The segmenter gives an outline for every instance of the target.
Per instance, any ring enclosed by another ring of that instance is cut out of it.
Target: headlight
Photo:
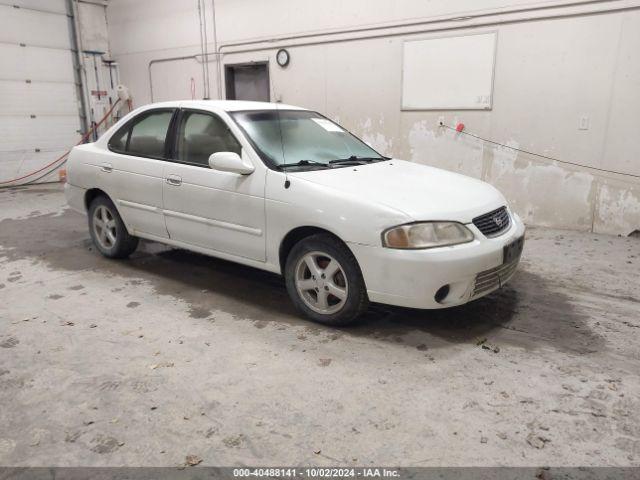
[[[383,232],[382,237],[383,246],[390,248],[405,249],[422,249],[460,244],[470,242],[474,239],[473,233],[461,223],[453,222],[424,222],[403,225],[391,228]]]

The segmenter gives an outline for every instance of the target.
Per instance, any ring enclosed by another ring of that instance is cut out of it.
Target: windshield
[[[317,167],[336,160],[365,158],[371,160],[382,160],[386,159],[356,137],[336,124],[317,113],[309,111],[287,110],[263,110],[255,111],[232,112],[231,115],[244,131],[263,158],[275,166],[291,165],[296,164]]]

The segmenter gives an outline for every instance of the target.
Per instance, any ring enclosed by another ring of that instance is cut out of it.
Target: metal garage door
[[[74,77],[70,30],[65,0],[12,0],[13,5],[0,4],[0,182],[19,177],[42,167],[61,155],[79,139],[80,122]],[[55,171],[38,181],[57,180],[58,176]]]

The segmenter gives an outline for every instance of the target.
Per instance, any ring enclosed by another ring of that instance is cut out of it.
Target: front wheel
[[[89,226],[90,234],[95,245],[102,255],[111,258],[126,258],[136,250],[139,239],[129,234],[115,206],[111,200],[104,196],[98,196],[91,203],[88,214]]]
[[[349,249],[335,237],[327,234],[318,234],[304,239],[294,246],[287,259],[285,270],[285,277],[288,293],[298,309],[308,317],[317,322],[334,326],[342,326],[351,323],[368,308],[368,299],[362,274],[355,258]]]

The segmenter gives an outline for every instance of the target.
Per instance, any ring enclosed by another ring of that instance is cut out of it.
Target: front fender
[[[279,262],[279,248],[282,241],[289,232],[296,228],[305,226],[323,229],[335,235],[347,244],[352,243],[375,246],[379,246],[381,241],[381,232],[388,227],[412,221],[409,216],[395,209],[375,203],[367,203],[361,198],[351,195],[299,178],[288,176],[280,172],[268,171],[265,192],[266,200],[265,204],[267,231],[266,243],[267,263]],[[289,183],[288,189],[284,186],[287,179]]]

